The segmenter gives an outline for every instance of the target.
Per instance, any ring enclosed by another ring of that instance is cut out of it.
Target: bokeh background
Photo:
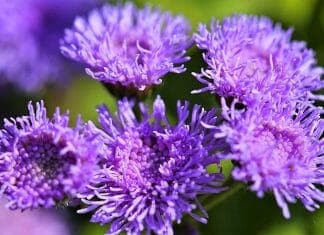
[[[198,224],[186,216],[181,225],[176,225],[176,234],[235,235],[324,235],[324,209],[322,208],[313,213],[308,212],[299,204],[291,205],[292,219],[288,220],[284,219],[272,196],[268,195],[262,200],[258,199],[254,194],[243,188],[209,211],[209,222],[205,225]],[[175,14],[182,14],[188,18],[194,31],[199,22],[208,23],[212,17],[219,19],[234,13],[244,13],[268,16],[276,22],[281,23],[285,28],[294,27],[293,39],[304,40],[310,48],[314,49],[317,55],[318,64],[324,65],[324,0],[318,0],[213,0],[136,0],[135,3],[139,6],[143,6],[148,3],[154,6],[158,6]],[[84,120],[96,120],[95,106],[105,102],[113,111],[115,107],[115,101],[100,84],[84,75],[76,78],[64,88],[48,87],[37,93],[31,94],[24,94],[11,86],[2,87],[0,94],[0,118],[20,115],[26,113],[26,105],[29,100],[37,101],[43,99],[47,104],[49,111],[52,112],[57,105],[63,110],[69,109],[73,120],[80,113]],[[197,72],[204,66],[200,53],[195,47],[188,52],[192,59],[185,65],[188,69],[186,73],[178,75],[167,75],[164,84],[155,90],[153,95],[160,94],[168,103],[171,118],[175,113],[175,103],[177,99],[189,100],[193,103],[198,103],[208,108],[217,104],[212,96],[207,94],[190,95],[191,90],[199,88],[200,84],[194,80],[191,72]],[[72,210],[66,212],[75,235],[103,235],[106,228],[88,222],[88,216],[72,214]],[[228,174],[230,166],[226,164],[224,173]]]

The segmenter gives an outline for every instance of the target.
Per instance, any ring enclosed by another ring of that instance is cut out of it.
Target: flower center
[[[153,135],[144,136],[135,131],[130,133],[126,131],[116,143],[114,143],[113,150],[113,158],[111,163],[121,175],[121,184],[128,188],[149,187],[153,183],[157,181],[160,177],[159,169],[160,165],[169,160],[169,151],[166,145],[158,140],[158,138]]]
[[[149,190],[153,188],[157,185],[174,182],[175,176],[178,172],[183,170],[183,168],[188,162],[191,157],[196,155],[199,150],[200,141],[199,137],[190,136],[189,129],[187,128],[177,129],[176,132],[166,134],[162,137],[156,134],[151,130],[146,133],[142,130],[140,134],[137,130],[129,130],[124,132],[114,143],[109,146],[111,150],[110,159],[108,159],[108,166],[113,166],[118,175],[114,180],[120,186],[132,191],[140,188]]]
[[[144,54],[138,49],[141,48],[147,50],[151,50],[151,46],[146,39],[141,36],[133,35],[130,33],[122,37],[120,36],[114,39],[114,47],[111,48],[117,50],[118,54],[122,53],[126,53],[125,55],[127,59],[133,60],[137,58],[137,62],[139,65],[143,65],[145,61]]]
[[[21,138],[17,144],[17,148],[19,152],[14,168],[15,180],[15,185],[26,190],[39,190],[46,185],[46,189],[57,189],[60,182],[66,178],[65,176],[69,174],[71,165],[76,164],[76,158],[70,153],[60,154],[60,152],[66,145],[64,139],[60,140],[55,144],[53,138],[50,134],[46,134],[42,134],[37,136],[33,135],[29,135]]]
[[[254,45],[247,45],[236,57],[238,61],[237,65],[242,65],[242,71],[241,69],[237,70],[238,76],[242,75],[239,73],[243,72],[245,76],[250,77],[254,76],[258,71],[260,77],[265,77],[261,75],[267,75],[271,70],[271,68],[269,62],[269,55],[267,51]]]
[[[307,155],[308,146],[307,142],[303,139],[296,133],[285,127],[285,129],[271,125],[265,124],[259,128],[254,132],[252,140],[249,144],[251,147],[250,151],[252,152],[253,158],[258,159],[258,162],[264,166],[259,168],[267,171],[267,173],[275,172],[279,173],[283,169],[288,169],[288,171],[293,171],[296,165],[306,164],[305,159],[307,162]]]

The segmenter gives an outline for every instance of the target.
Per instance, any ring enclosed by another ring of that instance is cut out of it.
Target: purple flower
[[[9,202],[8,205],[11,209],[31,209],[39,207],[51,207],[60,203],[63,203],[73,197],[83,189],[92,175],[96,162],[96,153],[98,148],[92,137],[82,125],[80,120],[75,128],[68,127],[69,118],[67,114],[60,115],[58,107],[52,119],[47,118],[44,103],[41,102],[37,104],[35,112],[31,102],[28,106],[29,112],[29,116],[24,116],[13,119],[4,119],[4,127],[0,132],[0,192],[6,196]]]
[[[19,235],[23,234],[34,235],[70,235],[69,229],[63,217],[53,211],[38,210],[36,211],[30,211],[22,213],[18,211],[11,211],[5,208],[3,203],[0,203],[0,222],[1,234],[6,235]]]
[[[69,72],[65,63],[67,61],[60,55],[59,44],[59,38],[64,34],[64,28],[71,24],[76,14],[80,14],[94,6],[96,1],[88,0],[71,0],[67,1],[59,0],[0,0],[1,9],[0,14],[0,85],[8,82],[16,85],[22,90],[29,92],[41,89],[45,83],[67,83]]]
[[[93,78],[108,84],[112,84],[116,87],[127,88],[128,90],[143,91],[162,82],[161,77],[169,72],[180,73],[185,71],[183,63],[190,59],[184,56],[187,48],[191,45],[191,40],[189,35],[190,27],[186,20],[180,16],[173,17],[167,12],[162,12],[158,9],[153,9],[147,5],[144,9],[137,9],[133,3],[128,2],[124,5],[106,5],[100,9],[90,12],[88,19],[78,17],[74,23],[74,28],[66,30],[64,38],[61,43],[61,50],[64,55],[74,60],[82,62],[86,65],[86,72]]]
[[[286,100],[286,104],[294,107],[297,101],[318,98],[310,92],[324,87],[324,83],[319,79],[323,73],[323,69],[316,66],[316,62],[313,51],[306,48],[305,42],[292,41],[291,37],[292,33],[291,29],[286,31],[282,29],[280,25],[274,25],[272,21],[265,17],[260,17],[244,15],[234,15],[224,19],[222,23],[212,20],[209,31],[206,25],[200,25],[197,34],[195,34],[195,40],[198,47],[204,51],[203,57],[209,68],[203,69],[200,74],[194,74],[198,80],[207,86],[194,92],[200,92],[209,91],[224,97],[233,97],[238,99],[246,105],[253,105],[262,97],[271,100]]]
[[[146,106],[140,104],[141,119],[136,118],[133,109],[133,103],[125,99],[118,102],[118,111],[113,117],[104,105],[98,108],[99,116],[99,121],[103,129],[93,132],[100,132],[102,140],[105,144],[100,161],[101,168],[98,172],[89,186],[89,191],[81,196],[88,207],[79,211],[83,213],[95,210],[91,221],[103,224],[111,223],[110,229],[106,234],[118,234],[123,231],[129,234],[141,234],[142,231],[153,232],[157,234],[173,234],[172,223],[176,221],[180,223],[182,216],[187,213],[199,221],[205,223],[207,215],[197,199],[197,194],[208,194],[219,193],[225,189],[221,187],[222,173],[208,173],[206,167],[211,164],[218,165],[219,161],[215,154],[217,147],[213,131],[207,130],[201,126],[201,122],[213,125],[216,121],[214,109],[208,112],[195,105],[189,119],[188,103],[182,105],[178,102],[178,123],[172,126],[166,117],[164,101],[158,97],[154,103],[152,113],[149,113]],[[194,209],[199,209],[203,215],[203,217],[195,213]]]
[[[225,138],[230,148],[230,154],[223,153],[224,158],[231,159],[236,163],[232,174],[235,179],[251,184],[251,190],[256,192],[258,197],[263,197],[265,192],[272,192],[279,206],[282,210],[285,218],[290,218],[288,203],[293,203],[299,200],[302,202],[307,210],[312,211],[319,207],[318,202],[324,202],[324,193],[322,188],[317,186],[324,184],[324,161],[323,157],[324,149],[323,135],[324,123],[319,114],[324,112],[318,108],[310,107],[299,105],[298,110],[292,119],[290,115],[290,111],[287,112],[279,106],[277,112],[273,112],[266,107],[255,107],[244,112],[240,112],[234,109],[235,101],[229,110],[223,102],[224,112],[224,117],[229,121],[218,128],[221,132],[216,135],[219,138]]]

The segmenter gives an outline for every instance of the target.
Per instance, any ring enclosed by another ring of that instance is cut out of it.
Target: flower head
[[[0,0],[1,9],[0,14],[0,84],[8,82],[14,84],[22,90],[29,92],[39,90],[47,83],[65,83],[69,77],[65,59],[60,55],[59,44],[59,39],[63,33],[65,27],[71,23],[76,14],[80,14],[94,5],[96,1],[88,0],[71,0],[67,1],[57,0]]]
[[[224,158],[231,159],[236,163],[232,174],[235,179],[251,184],[251,190],[256,192],[259,197],[263,196],[265,192],[272,192],[279,206],[282,209],[284,217],[289,218],[290,215],[288,207],[288,203],[293,203],[300,200],[308,210],[312,211],[319,207],[318,202],[324,202],[324,193],[319,186],[324,184],[324,161],[323,157],[324,147],[323,137],[324,123],[320,116],[321,110],[313,107],[305,107],[299,106],[299,110],[292,119],[290,112],[286,112],[278,107],[279,112],[273,112],[265,107],[261,107],[249,110],[245,112],[238,112],[233,109],[225,110],[224,113],[229,122],[219,127],[220,133],[217,134],[218,137],[225,137],[230,148],[230,152],[223,155]]]
[[[291,40],[292,30],[283,30],[280,25],[274,25],[272,21],[266,17],[262,17],[243,15],[234,15],[224,19],[223,22],[211,21],[210,30],[208,30],[206,25],[200,25],[197,34],[195,34],[195,40],[198,47],[204,51],[203,57],[209,68],[203,69],[200,74],[194,74],[199,81],[207,86],[195,92],[210,91],[224,97],[234,97],[246,105],[254,105],[262,96],[272,100],[284,100],[293,107],[300,100],[304,101],[316,97],[310,92],[324,87],[324,83],[319,79],[323,73],[323,69],[316,66],[316,62],[313,51],[306,48],[305,43]]]
[[[27,230],[29,235],[69,235],[71,234],[68,227],[64,217],[59,214],[52,211],[44,210],[30,211],[22,213],[18,211],[11,211],[4,207],[3,203],[0,203],[0,220],[1,234],[8,235],[15,235],[26,234]]]
[[[5,119],[4,127],[0,132],[0,192],[6,196],[9,202],[8,206],[12,209],[31,209],[39,207],[51,207],[73,197],[82,190],[90,178],[95,167],[97,146],[93,140],[92,136],[88,134],[80,121],[75,128],[68,127],[69,118],[67,114],[61,115],[58,108],[52,119],[47,119],[44,102],[37,103],[36,112],[31,103],[28,106],[29,112],[29,116],[24,116],[9,120]]]
[[[100,9],[94,10],[90,13],[88,19],[79,17],[75,20],[73,28],[66,30],[64,38],[61,43],[61,50],[64,55],[74,60],[82,62],[86,65],[86,72],[95,79],[105,83],[128,88],[128,90],[138,90],[143,91],[149,87],[162,83],[161,77],[170,72],[180,73],[185,70],[183,65],[189,58],[184,56],[186,50],[191,44],[191,40],[189,36],[190,27],[184,18],[180,16],[173,17],[168,13],[147,6],[143,9],[137,9],[135,5],[129,2],[124,5],[106,5]]]
[[[215,154],[217,147],[212,131],[206,130],[201,126],[201,122],[215,124],[216,119],[214,110],[206,112],[196,104],[189,119],[188,102],[183,105],[179,103],[177,107],[179,119],[177,125],[171,125],[166,116],[164,102],[158,97],[154,103],[152,113],[149,113],[146,106],[140,104],[141,120],[137,119],[132,109],[134,104],[125,99],[118,103],[118,113],[113,117],[104,106],[99,107],[99,121],[102,127],[101,137],[106,146],[102,154],[100,163],[101,167],[96,176],[89,186],[89,191],[81,196],[83,202],[89,206],[79,212],[88,212],[94,210],[91,222],[97,222],[102,224],[111,223],[110,229],[107,234],[117,234],[123,230],[130,234],[139,234],[144,230],[158,234],[172,234],[172,221],[180,222],[183,214],[188,213],[201,222],[206,222],[206,219],[193,212],[197,207],[206,215],[197,198],[197,194],[206,194],[217,193],[225,189],[220,187],[222,174],[218,173],[208,173],[206,167],[211,164],[218,164],[218,159]]]

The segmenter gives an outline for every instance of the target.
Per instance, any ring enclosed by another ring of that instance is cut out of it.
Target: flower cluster
[[[96,166],[96,152],[99,147],[94,140],[94,136],[89,135],[80,120],[75,128],[68,127],[69,118],[67,114],[61,115],[58,108],[52,119],[47,118],[44,103],[40,102],[37,106],[35,111],[31,103],[29,105],[29,116],[24,116],[9,120],[5,119],[4,127],[0,132],[0,191],[6,196],[9,201],[8,206],[12,209],[31,209],[39,207],[52,207],[73,197],[84,188],[87,182],[91,177],[93,170]]]
[[[206,167],[212,164],[218,164],[219,160],[215,154],[217,143],[214,138],[214,132],[203,128],[201,122],[211,125],[216,124],[215,109],[208,112],[197,105],[194,106],[191,116],[188,107],[188,103],[182,105],[178,102],[178,123],[172,126],[167,119],[164,102],[158,97],[154,103],[152,113],[149,113],[146,106],[140,104],[141,115],[142,119],[138,121],[133,111],[133,103],[127,100],[118,101],[118,111],[113,117],[104,105],[98,108],[99,120],[103,130],[93,130],[101,133],[102,140],[105,144],[105,148],[101,156],[101,168],[89,186],[89,192],[82,195],[83,202],[89,206],[80,212],[87,212],[95,210],[91,220],[102,224],[111,223],[109,234],[117,234],[125,230],[128,234],[140,234],[143,230],[152,231],[158,234],[172,234],[172,222],[181,220],[184,213],[188,213],[196,219],[206,223],[206,219],[193,212],[196,209],[200,209],[203,215],[206,213],[197,200],[197,195],[219,193],[225,189],[220,187],[223,176],[219,173],[208,173]]]
[[[324,202],[324,193],[319,186],[324,183],[324,160],[322,156],[324,149],[324,143],[321,139],[323,134],[324,127],[324,123],[320,116],[320,110],[309,107],[300,107],[293,119],[288,111],[283,109],[280,103],[276,112],[271,111],[263,106],[260,106],[242,113],[234,109],[228,109],[224,115],[229,122],[220,126],[217,136],[221,139],[224,135],[231,149],[230,153],[224,154],[223,157],[235,161],[237,165],[232,172],[233,178],[251,184],[251,190],[256,192],[259,197],[263,197],[264,193],[269,191],[273,192],[278,204],[282,209],[284,217],[289,218],[290,214],[288,209],[287,202],[294,203],[297,199],[301,201],[308,210],[312,211],[319,207],[318,202]]]
[[[249,106],[259,102],[260,98],[269,100],[283,100],[282,104],[288,106],[294,107],[296,102],[311,98],[317,98],[310,92],[323,88],[324,84],[319,78],[323,73],[323,69],[315,66],[315,60],[313,51],[305,47],[305,43],[291,40],[292,29],[286,31],[278,25],[274,25],[272,21],[266,17],[262,17],[243,15],[234,15],[224,19],[222,23],[218,21],[212,21],[210,27],[210,32],[206,25],[201,24],[198,29],[198,33],[195,34],[195,40],[198,47],[204,51],[203,57],[208,66],[199,74],[194,74],[199,81],[207,86],[194,92],[200,92],[209,91],[223,97],[233,97],[239,99],[239,101]]]
[[[105,5],[100,9],[92,11],[89,15],[88,19],[82,18],[77,18],[72,29],[66,30],[64,39],[61,43],[61,50],[64,55],[74,60],[82,62],[86,65],[86,71],[91,77],[108,85],[114,85],[114,89],[120,87],[134,93],[145,90],[162,82],[161,78],[169,72],[180,73],[185,71],[183,64],[190,58],[185,56],[186,49],[191,45],[191,40],[189,36],[190,27],[186,20],[180,16],[172,16],[166,12],[162,12],[158,9],[153,9],[148,6],[143,9],[137,9],[133,3],[127,3],[124,5]]]
[[[324,87],[321,77],[324,69],[316,65],[314,53],[302,42],[292,40],[292,29],[286,30],[265,17],[234,15],[221,21],[212,21],[210,28],[201,24],[194,36],[197,47],[203,51],[203,58],[207,65],[200,73],[193,73],[196,79],[207,86],[192,93],[209,91],[221,104],[221,115],[216,115],[216,109],[207,110],[196,104],[190,110],[188,102],[182,103],[178,101],[176,109],[177,119],[168,119],[168,108],[158,94],[151,108],[143,101],[154,87],[162,83],[163,76],[170,72],[181,73],[185,71],[184,63],[190,59],[185,52],[191,46],[190,27],[185,19],[149,6],[139,9],[132,3],[113,5],[107,4],[90,12],[87,18],[77,17],[72,28],[66,30],[60,42],[60,49],[64,56],[84,64],[87,74],[104,85],[117,99],[117,111],[113,114],[104,104],[97,107],[99,127],[90,121],[85,123],[79,118],[75,127],[69,127],[69,113],[61,114],[58,108],[51,119],[47,117],[44,102],[28,105],[29,115],[4,120],[4,125],[0,131],[0,195],[7,197],[7,208],[22,210],[53,207],[74,200],[82,206],[77,213],[91,213],[91,222],[110,226],[106,234],[146,234],[173,235],[173,223],[180,223],[186,213],[201,223],[207,223],[208,214],[203,205],[228,187],[223,186],[222,160],[231,160],[233,164],[232,178],[249,185],[250,190],[260,197],[269,192],[273,194],[286,219],[290,217],[288,204],[300,201],[309,212],[315,210],[324,200],[324,152],[322,108],[316,106],[316,100],[323,100],[323,96],[313,93]],[[9,79],[16,76],[15,82],[27,90],[40,87],[44,81],[39,79],[52,79],[60,67],[60,60],[54,51],[59,48],[52,40],[57,40],[57,34],[70,18],[70,7],[79,12],[75,1],[63,1],[20,0],[6,1],[0,0],[0,75],[4,74]],[[53,225],[49,224],[48,234],[67,234],[65,227],[58,227],[55,221]],[[27,216],[31,219],[21,226],[34,226],[34,218]],[[0,219],[1,232],[9,233],[22,233],[14,230],[3,230]],[[200,195],[205,196],[202,204]]]
[[[60,56],[59,45],[59,39],[64,30],[64,28],[72,22],[75,14],[80,14],[89,9],[97,1],[85,0],[71,0],[67,1],[57,0],[0,0],[1,9],[0,14],[0,85],[8,82],[14,84],[22,90],[27,92],[36,91],[42,88],[45,83],[65,83],[69,79],[67,68],[64,59]]]
[[[322,99],[320,95],[315,96],[312,92],[322,88],[324,83],[320,79],[324,69],[315,66],[314,53],[305,47],[305,42],[291,41],[291,30],[285,31],[278,25],[274,25],[270,18],[241,15],[236,15],[225,18],[223,22],[213,21],[209,31],[205,25],[200,25],[195,38],[198,47],[204,51],[203,57],[208,66],[201,74],[195,74],[197,79],[208,86],[195,92],[209,91],[221,97],[224,123],[214,128],[219,132],[214,136],[227,142],[227,150],[220,154],[221,158],[230,159],[235,163],[232,175],[234,179],[242,181],[251,185],[251,190],[256,192],[259,197],[263,196],[265,192],[273,192],[278,204],[282,209],[284,217],[290,218],[287,202],[292,203],[299,199],[309,211],[319,207],[318,202],[324,202],[324,193],[320,185],[324,183],[323,166],[324,162],[322,157],[324,146],[322,137],[324,124],[320,116],[323,112],[319,107],[314,106],[314,99]],[[229,108],[226,103],[228,98],[234,99]],[[237,103],[243,104],[245,109],[239,109]]]

